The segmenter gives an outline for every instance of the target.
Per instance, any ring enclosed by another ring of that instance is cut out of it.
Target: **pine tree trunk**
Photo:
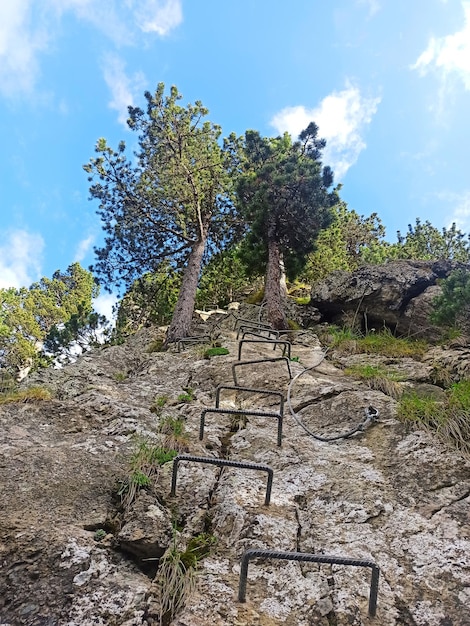
[[[205,239],[201,239],[194,244],[189,255],[187,264],[183,274],[182,282],[172,319],[169,327],[167,333],[164,346],[167,347],[169,343],[176,341],[181,338],[189,336],[192,318],[194,310],[197,289],[205,246]]]
[[[286,316],[284,310],[284,299],[281,287],[281,279],[282,275],[281,264],[281,255],[278,242],[272,240],[268,242],[268,259],[266,275],[265,290],[265,294],[268,320],[274,329],[280,330],[287,329],[288,325]]]

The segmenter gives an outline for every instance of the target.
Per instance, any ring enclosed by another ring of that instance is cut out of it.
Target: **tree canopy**
[[[367,217],[359,215],[356,211],[349,209],[346,203],[341,201],[332,208],[333,221],[329,226],[321,231],[315,242],[315,250],[309,254],[305,270],[302,275],[304,279],[312,282],[323,278],[333,271],[340,269],[350,271],[354,270],[364,263],[366,258],[375,254],[376,249],[383,247],[383,238],[386,230],[376,212]]]
[[[245,135],[243,171],[238,180],[237,189],[238,204],[248,226],[248,233],[244,243],[245,257],[253,271],[265,271],[265,294],[269,320],[275,328],[287,328],[287,323],[282,302],[281,281],[284,263],[288,275],[294,276],[303,265],[308,254],[313,249],[315,240],[321,229],[326,227],[332,220],[331,207],[339,201],[337,191],[331,189],[333,182],[333,173],[329,167],[323,167],[320,158],[325,141],[317,138],[318,127],[312,122],[300,135],[295,143],[287,133],[281,137],[265,138],[255,131],[247,131]]]
[[[81,330],[93,312],[92,299],[98,295],[99,289],[90,272],[82,268],[79,263],[72,263],[65,272],[56,271],[51,279],[45,277],[29,287],[0,289],[0,365],[15,374],[26,367],[35,367],[42,363],[47,363],[43,348],[48,335],[80,313],[81,319],[76,330]],[[76,334],[68,336],[68,342],[78,339]]]
[[[189,332],[199,276],[204,254],[209,246],[222,247],[228,242],[234,213],[230,195],[232,180],[229,174],[231,166],[232,152],[230,148],[225,149],[219,142],[221,131],[220,127],[206,120],[208,110],[198,101],[185,107],[178,105],[181,96],[176,87],[172,87],[169,96],[164,96],[164,86],[161,82],[154,94],[146,93],[147,108],[129,107],[129,128],[138,133],[138,149],[133,157],[127,157],[125,143],[121,142],[116,152],[109,147],[104,139],[99,140],[96,149],[98,156],[83,167],[90,174],[91,196],[100,202],[98,210],[106,235],[104,248],[95,250],[98,260],[92,269],[104,282],[130,287],[135,279],[148,272],[158,272],[163,260],[169,260],[173,267],[184,268],[180,290],[167,336],[167,342],[186,336]]]

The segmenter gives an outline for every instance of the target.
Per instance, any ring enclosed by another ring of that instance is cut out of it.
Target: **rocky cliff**
[[[164,353],[152,351],[159,330],[141,330],[122,345],[98,349],[61,370],[44,370],[33,382],[53,391],[52,401],[0,405],[2,506],[0,510],[0,622],[1,626],[86,625],[260,626],[355,625],[463,626],[470,624],[470,540],[469,535],[470,463],[429,433],[411,429],[396,419],[396,400],[345,375],[337,362],[322,358],[322,348],[314,335],[296,337],[289,362],[293,377],[318,364],[291,383],[291,404],[297,419],[285,408],[281,446],[277,446],[277,420],[270,416],[207,413],[203,440],[199,439],[201,411],[214,406],[217,385],[233,385],[232,364],[239,358],[233,320],[222,325],[219,340],[230,353],[205,360],[200,346]],[[122,491],[138,441],[160,441],[162,415],[184,420],[186,435],[180,450],[192,455],[263,464],[273,469],[273,484],[269,507],[265,505],[267,476],[265,472],[180,462],[175,495],[170,495],[172,462],[160,466],[151,484],[124,508]],[[371,570],[361,567],[264,559],[250,561],[245,602],[238,602],[241,557],[248,548],[339,556],[376,563],[380,570],[376,618],[368,616]],[[195,538],[211,537],[175,615],[161,608],[174,582],[158,573],[162,555],[183,553]],[[284,359],[236,368],[239,385],[282,392],[286,397],[290,380]],[[222,408],[278,412],[279,397],[226,389],[221,395]],[[346,432],[362,421],[369,405],[380,411],[378,421],[347,439],[324,442],[307,433]],[[395,364],[411,380],[428,381],[435,357],[419,363]],[[274,356],[271,347],[244,343],[242,360]]]

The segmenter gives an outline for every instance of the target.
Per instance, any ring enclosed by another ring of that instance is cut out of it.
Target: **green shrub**
[[[465,269],[459,269],[450,273],[448,277],[439,282],[442,289],[442,294],[434,299],[433,306],[433,311],[431,314],[431,321],[439,325],[448,326],[457,326],[463,314],[470,304],[470,272]]]

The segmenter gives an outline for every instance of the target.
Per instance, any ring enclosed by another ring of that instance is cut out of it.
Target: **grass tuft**
[[[26,389],[7,391],[3,393],[0,393],[0,404],[15,403],[31,403],[43,401],[47,401],[52,399],[52,395],[50,391],[41,387],[31,387]]]
[[[446,397],[443,402],[430,397],[421,397],[416,392],[404,394],[398,404],[398,417],[406,422],[410,422],[420,427],[436,432],[441,440],[460,451],[465,458],[470,459],[470,381],[462,381],[452,385],[446,392]]]
[[[344,373],[365,382],[372,389],[380,391],[396,399],[402,396],[402,388],[399,382],[405,379],[397,373],[380,366],[367,364],[368,365],[352,365],[344,369]]]

